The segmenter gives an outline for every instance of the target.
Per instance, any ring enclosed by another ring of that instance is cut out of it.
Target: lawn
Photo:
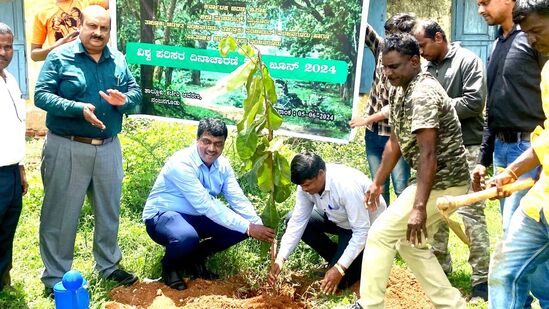
[[[165,159],[176,150],[190,144],[194,138],[196,127],[182,124],[129,119],[125,124],[121,138],[123,146],[125,175],[121,211],[119,241],[123,254],[122,265],[137,274],[140,278],[158,278],[160,274],[160,260],[163,250],[149,238],[140,217],[143,203],[154,180]],[[53,301],[43,295],[43,286],[39,278],[43,268],[38,245],[38,232],[41,203],[43,192],[39,169],[43,139],[29,139],[27,143],[27,173],[30,185],[29,191],[24,200],[24,206],[17,231],[14,246],[14,258],[12,275],[12,287],[0,293],[0,308],[53,308]],[[242,273],[253,284],[263,284],[270,262],[259,254],[259,246],[256,241],[248,240],[209,259],[209,267],[223,277]],[[92,242],[93,236],[93,217],[91,207],[86,203],[83,209],[76,242],[73,268],[81,271],[90,284],[90,295],[93,308],[100,308],[109,299],[108,292],[113,288],[112,284],[103,280],[93,272]],[[327,162],[339,162],[366,170],[364,155],[363,138],[359,136],[355,141],[346,145],[340,145],[293,139],[287,140],[290,149],[296,153],[304,149],[317,151]],[[470,293],[470,267],[467,261],[468,249],[452,234],[450,243],[454,264],[454,272],[449,279],[467,297]],[[301,272],[317,272],[323,265],[321,259],[304,245],[300,245],[290,259],[285,270],[286,274]],[[224,152],[232,161],[246,193],[260,210],[262,197],[254,186],[246,181],[245,173],[240,172],[231,137]],[[486,211],[492,249],[500,234],[500,216],[496,202],[488,202]],[[326,307],[353,302],[355,295],[345,292],[335,296],[324,296],[319,294],[311,307]],[[293,201],[293,197],[278,207],[284,213],[291,209]],[[470,308],[486,308],[485,303],[469,305]],[[406,267],[403,263],[397,261],[397,267]]]

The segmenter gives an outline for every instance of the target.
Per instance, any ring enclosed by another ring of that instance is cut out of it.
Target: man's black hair
[[[391,51],[396,51],[403,55],[416,56],[420,56],[419,45],[416,39],[411,34],[405,33],[397,33],[389,35],[386,39],[383,50],[383,55]]]
[[[206,132],[215,137],[223,136],[225,140],[228,135],[228,131],[226,125],[222,120],[214,118],[202,118],[199,123],[197,133],[197,139],[199,138]]]
[[[318,175],[320,170],[326,170],[326,165],[322,158],[314,153],[308,152],[304,152],[294,156],[291,162],[291,180],[293,184],[299,185],[303,184],[307,180],[313,179]]]
[[[518,24],[521,22],[529,15],[536,13],[539,15],[549,16],[549,0],[517,0],[514,7],[513,12],[513,23]]]
[[[423,29],[425,38],[434,39],[437,32],[440,32],[444,41],[447,42],[447,39],[444,31],[440,25],[436,22],[432,20],[426,20],[419,22],[416,30],[418,30]]]
[[[414,15],[409,13],[398,13],[390,18],[385,22],[384,27],[385,31],[389,33],[394,33],[399,32],[410,33],[414,28],[416,23],[416,19]]]

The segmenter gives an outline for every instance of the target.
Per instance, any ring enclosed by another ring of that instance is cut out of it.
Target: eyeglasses
[[[213,145],[215,148],[220,149],[224,147],[224,141],[220,141],[214,142],[212,140],[202,137],[204,138],[200,138],[199,141],[202,145],[207,146]]]

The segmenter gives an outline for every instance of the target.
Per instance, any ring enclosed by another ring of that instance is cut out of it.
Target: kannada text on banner
[[[116,2],[117,14],[117,40],[119,49],[124,53],[132,71],[140,83],[144,95],[143,114],[191,120],[198,120],[204,117],[215,117],[225,119],[227,123],[234,124],[242,116],[242,103],[246,95],[244,87],[233,89],[227,86],[230,74],[249,60],[237,53],[232,53],[227,57],[222,57],[218,50],[219,40],[228,35],[232,36],[239,42],[252,44],[257,47],[276,84],[278,97],[275,107],[284,118],[283,131],[292,135],[329,140],[347,140],[350,135],[349,121],[358,92],[356,88],[358,62],[362,48],[363,2],[358,0],[297,1],[293,0],[242,1],[120,0]]]

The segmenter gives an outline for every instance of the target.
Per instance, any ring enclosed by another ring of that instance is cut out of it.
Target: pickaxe
[[[449,218],[452,213],[459,208],[473,204],[480,201],[497,197],[497,187],[492,187],[487,189],[480,191],[463,195],[455,196],[444,196],[437,198],[436,203],[437,208],[448,225],[465,244],[469,245],[469,240],[459,224],[459,223]],[[520,191],[532,187],[535,182],[533,179],[529,178],[524,180],[520,180],[503,186],[503,191],[512,192]]]

